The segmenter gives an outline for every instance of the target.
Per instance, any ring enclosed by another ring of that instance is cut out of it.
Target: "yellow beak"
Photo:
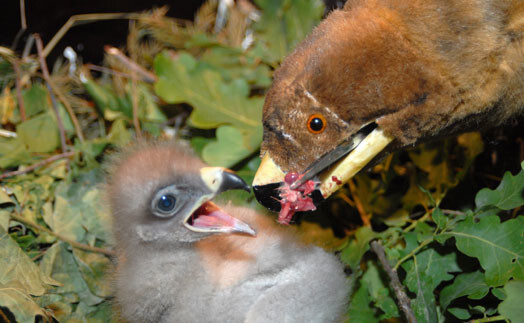
[[[381,128],[376,128],[370,133],[347,155],[340,160],[325,169],[317,175],[319,182],[312,196],[315,205],[326,199],[363,168],[393,140],[392,136],[385,135]],[[280,207],[279,199],[280,201],[279,193],[277,189],[284,181],[285,174],[273,160],[268,152],[266,152],[258,169],[253,182],[253,188],[256,198],[261,204],[274,211],[278,211]]]

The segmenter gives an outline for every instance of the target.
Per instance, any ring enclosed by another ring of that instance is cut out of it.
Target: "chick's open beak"
[[[200,176],[202,180],[211,192],[202,196],[196,204],[192,212],[185,220],[185,226],[189,229],[196,232],[202,232],[243,233],[250,235],[255,236],[256,232],[247,224],[238,219],[231,216],[211,201],[210,200],[220,193],[227,191],[227,190],[240,189],[250,192],[250,187],[238,176],[231,171],[227,169],[219,167],[205,167],[200,170]]]
[[[363,168],[393,140],[393,138],[383,133],[382,129],[374,126],[372,132],[368,126],[362,128],[363,132],[360,131],[353,136],[351,140],[343,144],[326,154],[306,169],[299,180],[291,185],[292,190],[296,188],[310,179],[315,178],[318,183],[315,189],[310,196],[316,206],[336,191],[351,178]],[[253,189],[255,196],[259,202],[267,208],[273,211],[279,211],[281,207],[280,201],[281,200],[279,187],[284,183],[285,174],[273,160],[268,152],[266,152],[258,169],[253,182]]]

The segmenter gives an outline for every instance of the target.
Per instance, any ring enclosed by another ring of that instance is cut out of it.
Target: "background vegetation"
[[[162,8],[146,13],[123,16],[131,21],[126,48],[106,47],[105,66],[83,65],[80,58],[58,60],[49,72],[43,61],[51,46],[31,50],[32,43],[22,55],[0,46],[0,174],[0,319],[27,322],[42,320],[105,322],[119,319],[112,305],[110,286],[112,262],[111,220],[103,198],[101,164],[106,154],[133,141],[156,137],[166,140],[189,140],[197,153],[209,164],[232,167],[250,183],[259,162],[258,153],[262,131],[260,120],[264,94],[271,83],[271,75],[282,59],[321,19],[324,9],[320,0],[256,0],[256,6],[240,0],[223,12],[217,1],[210,1],[201,8],[193,22],[170,19]],[[428,144],[392,155],[370,170],[359,175],[317,211],[299,216],[292,228],[305,242],[317,244],[338,254],[346,265],[352,293],[348,307],[348,318],[355,322],[397,321],[402,319],[387,277],[374,253],[369,251],[369,243],[375,239],[384,247],[389,263],[398,272],[418,322],[436,322],[473,320],[477,322],[504,321],[521,322],[524,312],[521,301],[524,297],[524,218],[522,214],[524,179],[524,142],[516,126],[484,135],[469,133],[444,141]],[[223,197],[264,211],[248,193],[237,192]],[[116,18],[97,14],[94,19]]]

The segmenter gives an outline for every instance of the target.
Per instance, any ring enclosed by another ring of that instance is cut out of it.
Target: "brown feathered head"
[[[384,152],[431,139],[479,128],[484,125],[496,125],[522,109],[524,102],[524,4],[520,1],[414,1],[378,0],[364,1],[357,0],[348,2],[343,10],[334,10],[285,60],[275,75],[274,82],[266,98],[263,114],[264,137],[262,147],[263,160],[253,183],[256,197],[265,206],[275,210],[285,205],[298,210],[313,209],[295,204],[287,205],[281,199],[288,199],[293,191],[305,192],[304,183],[314,183],[315,188],[308,196],[316,204],[329,196],[361,169]],[[291,187],[281,187],[284,181]],[[292,179],[284,178],[292,172]]]

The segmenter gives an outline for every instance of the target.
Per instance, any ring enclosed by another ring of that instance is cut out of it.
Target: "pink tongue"
[[[223,212],[219,211],[214,211],[207,215],[202,215],[193,221],[193,226],[206,228],[211,227],[234,227],[234,219]]]

